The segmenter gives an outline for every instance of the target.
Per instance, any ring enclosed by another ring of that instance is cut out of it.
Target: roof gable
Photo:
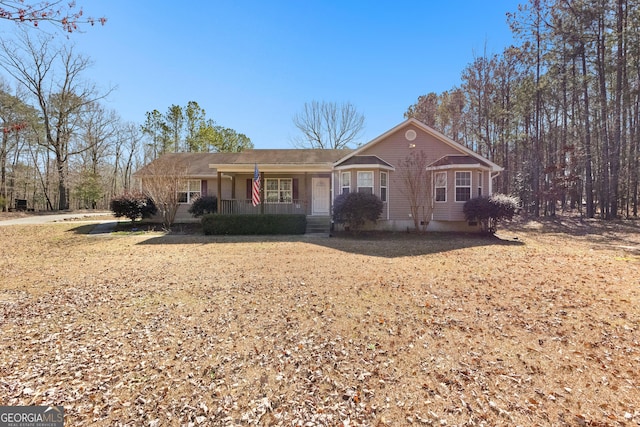
[[[503,170],[503,168],[485,158],[433,129],[427,126],[423,123],[413,118],[410,118],[401,123],[379,136],[338,160],[335,165],[341,164],[352,157],[357,156],[369,151],[377,145],[384,141],[397,132],[407,127],[414,127],[449,147],[461,155],[467,156],[477,160],[475,163],[480,163],[487,166],[493,171],[498,172]]]

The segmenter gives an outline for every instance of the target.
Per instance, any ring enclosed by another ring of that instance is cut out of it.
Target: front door
[[[329,215],[330,201],[330,178],[313,178],[312,180],[312,215]]]

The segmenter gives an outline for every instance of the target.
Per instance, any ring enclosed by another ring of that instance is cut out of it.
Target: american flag
[[[256,206],[260,204],[260,177],[258,169],[256,163],[255,167],[253,180],[252,187],[252,202],[253,206]]]

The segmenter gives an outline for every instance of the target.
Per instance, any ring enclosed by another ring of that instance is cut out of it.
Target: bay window
[[[465,202],[471,198],[471,172],[455,172],[455,202]]]
[[[446,202],[447,172],[436,172],[435,175],[435,202]]]
[[[357,171],[357,191],[362,193],[373,194],[373,171]]]

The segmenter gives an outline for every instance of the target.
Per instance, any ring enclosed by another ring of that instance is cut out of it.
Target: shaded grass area
[[[9,278],[0,285],[0,399],[8,405],[55,404],[65,405],[66,425],[306,425],[451,425],[633,425],[639,423],[640,379],[640,256],[630,250],[600,242],[606,239],[597,234],[571,235],[522,227],[505,228],[496,239],[462,234],[407,235],[393,234],[312,238],[301,236],[267,237],[219,237],[155,233],[113,235],[97,238],[73,232],[77,224],[1,228],[0,277]],[[633,243],[638,236],[611,230],[621,242]]]

